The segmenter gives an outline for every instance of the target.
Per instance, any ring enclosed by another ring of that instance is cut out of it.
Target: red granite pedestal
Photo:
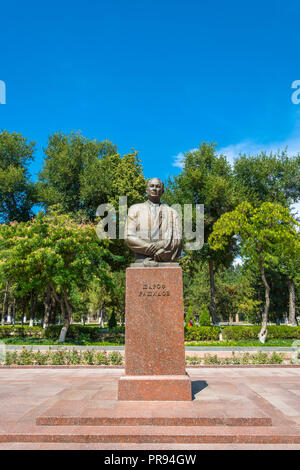
[[[191,386],[191,381],[185,370],[184,329],[182,276],[182,269],[178,266],[157,267],[153,268],[135,267],[128,268],[126,272],[126,330],[125,353],[125,376],[120,378],[118,386],[118,400],[135,400],[186,401],[192,399]]]

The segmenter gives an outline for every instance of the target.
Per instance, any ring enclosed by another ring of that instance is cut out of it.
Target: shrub
[[[204,361],[203,359],[204,364],[221,364],[221,360],[219,359],[218,359],[217,355],[215,355],[205,354],[204,357]]]
[[[17,364],[17,359],[18,355],[17,351],[9,352],[8,350],[5,355],[5,365],[8,365]]]
[[[113,365],[121,365],[123,362],[123,357],[121,353],[117,351],[114,351],[110,353],[108,359],[109,363]]]
[[[24,365],[32,365],[35,363],[34,358],[34,352],[31,350],[29,350],[24,347],[23,346],[21,353],[20,352],[18,356],[17,354],[17,364]]]
[[[111,330],[112,330],[117,327],[117,323],[114,309],[113,309],[109,317],[108,322],[108,329]]]
[[[50,361],[51,365],[64,365],[65,363],[65,356],[63,351],[53,351],[50,356]]]
[[[75,365],[79,365],[81,362],[81,356],[80,352],[75,349],[71,349],[73,350],[70,353],[70,364]]]
[[[220,328],[219,327],[211,326],[193,326],[195,327],[191,327],[185,328],[185,341],[218,341],[219,339]]]
[[[227,326],[222,329],[222,335],[224,340],[234,341],[254,339],[254,340],[258,338],[258,335],[262,327],[258,325],[246,326],[237,325],[235,326]],[[298,326],[293,327],[284,325],[274,326],[276,325],[271,325],[267,327],[267,339],[295,339],[300,338],[300,327]]]
[[[282,363],[284,359],[284,355],[279,353],[273,352],[270,358],[269,359],[269,363],[272,364],[278,364]]]
[[[274,338],[283,339],[300,339],[300,326],[294,326],[282,325],[274,326],[276,325],[272,325],[267,327],[268,335],[269,338],[276,339]]]
[[[193,313],[193,310],[191,305],[189,305],[187,315],[186,313],[185,324],[185,328],[191,328],[193,327],[189,326],[189,321],[191,320],[194,326],[196,325]]]
[[[16,326],[12,325],[1,325],[0,328],[0,338],[15,337],[27,337],[40,338],[44,337],[45,331],[42,327],[38,326],[31,327],[27,326],[17,325]]]
[[[108,355],[106,351],[101,351],[99,352],[91,350],[87,350],[82,352],[75,349],[71,351],[67,350],[62,350],[50,351],[43,353],[39,351],[34,351],[23,348],[21,352],[17,351],[11,352],[7,352],[5,358],[5,365],[69,365],[86,365],[84,364],[92,365],[96,364],[101,365],[121,365],[123,362],[123,357],[121,353],[117,351],[113,351]]]
[[[225,358],[218,358],[218,355],[205,354],[203,359],[196,356],[186,356],[186,363],[189,365],[195,365],[199,364],[210,365],[227,365],[264,364],[278,364],[282,363],[285,357],[284,354],[273,353],[270,355],[265,352],[260,352],[252,354],[248,353],[237,355],[232,351],[232,356]]]
[[[101,352],[97,352],[95,356],[95,364],[100,365],[107,365],[109,364],[108,357],[106,351],[102,352],[101,350]]]
[[[37,351],[34,356],[35,356],[35,363],[39,365],[46,365],[48,363],[49,359],[49,354],[48,352],[42,353],[39,351]]]
[[[199,321],[199,325],[202,326],[210,326],[211,324],[210,315],[208,309],[205,307],[203,307],[200,314]]]
[[[95,364],[94,363],[94,352],[92,350],[88,350],[83,352],[83,358],[85,363],[91,365]]]
[[[193,356],[186,356],[185,361],[186,359],[186,364],[191,365],[197,365],[202,363],[202,359],[199,357],[195,355]]]
[[[67,332],[66,341],[70,340],[75,341],[79,343],[84,343],[96,341],[100,342],[103,341],[115,342],[119,344],[124,344],[125,341],[124,336],[124,328],[117,328],[112,331],[108,332],[104,332],[96,326],[70,325],[70,326]],[[46,328],[45,333],[45,337],[49,339],[53,339],[58,340],[62,325],[53,325]]]

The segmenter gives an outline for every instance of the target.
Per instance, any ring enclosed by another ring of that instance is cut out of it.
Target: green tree
[[[256,322],[259,315],[259,307],[261,303],[260,297],[255,290],[256,275],[244,264],[243,268],[230,266],[229,268],[219,267],[215,274],[216,302],[216,309],[218,317],[223,321],[228,321],[233,314],[240,313],[246,320]],[[198,312],[209,307],[209,301],[210,289],[209,274],[205,264],[195,262],[187,273],[185,264],[183,267],[184,301],[187,306],[191,303],[194,307],[195,311]]]
[[[191,321],[194,327],[195,325],[195,320],[193,312],[193,308],[192,305],[189,305],[185,320],[185,327],[190,327],[189,323],[191,319]]]
[[[259,206],[264,202],[274,202],[287,207],[299,199],[300,189],[300,155],[293,157],[288,157],[287,150],[279,152],[271,153],[262,152],[255,156],[249,156],[243,155],[234,161],[234,170],[235,178],[242,189],[244,195],[244,199],[255,206]]]
[[[119,202],[119,196],[127,196],[129,205],[140,201],[145,193],[145,181],[140,163],[136,152],[122,156],[117,153],[117,148],[109,141],[99,142],[95,140],[89,140],[76,131],[70,134],[56,133],[50,136],[47,147],[44,151],[45,155],[44,166],[39,175],[38,189],[40,202],[47,207],[60,203],[63,212],[75,215],[80,219],[95,220],[97,207],[101,204],[112,203],[117,209]]]
[[[3,130],[0,134],[0,222],[7,223],[13,221],[28,221],[32,215],[32,208],[35,202],[35,188],[33,183],[31,182],[28,169],[28,165],[32,162],[35,149],[35,142],[27,142],[27,139],[20,134],[14,133]]]
[[[104,283],[100,283],[94,280],[90,285],[87,294],[87,300],[88,306],[92,314],[98,314],[100,321],[100,325],[104,326],[104,316],[107,311],[107,307],[111,304],[112,294],[112,290],[107,288],[107,287]]]
[[[110,330],[114,330],[112,329],[116,328],[117,324],[115,311],[115,307],[114,306],[109,310],[111,310],[109,315],[108,324],[108,329]]]
[[[289,324],[293,326],[297,324],[296,319],[296,284],[300,284],[300,233],[297,232],[293,240],[292,239],[289,246],[283,246],[281,256],[278,263],[278,270],[286,276],[288,284],[289,300]]]
[[[71,301],[71,292],[74,287],[84,290],[93,279],[105,284],[109,289],[112,285],[108,262],[113,257],[108,248],[109,240],[99,241],[93,224],[77,224],[70,216],[60,214],[52,209],[47,216],[40,212],[35,219],[26,223],[20,223],[14,222],[9,225],[2,225],[0,229],[0,249],[1,255],[0,270],[8,280],[13,279],[18,285],[19,295],[33,291],[44,292],[49,286],[55,299],[59,305],[64,319],[64,324],[60,334],[59,342],[64,342],[68,328],[72,319],[73,311]]]
[[[204,204],[204,247],[199,251],[192,251],[185,254],[190,258],[191,263],[195,262],[200,263],[204,261],[208,262],[210,285],[210,312],[213,323],[217,323],[215,282],[215,270],[219,264],[230,265],[234,256],[234,238],[227,247],[227,251],[219,252],[211,250],[208,242],[208,238],[213,229],[213,225],[219,218],[222,214],[233,209],[238,203],[238,196],[236,190],[231,167],[225,156],[216,154],[216,145],[212,144],[202,143],[197,150],[190,151],[185,154],[183,162],[184,167],[181,173],[168,181],[164,197],[164,200],[170,204]]]
[[[116,212],[116,224],[118,228],[118,218],[119,196],[126,196],[128,205],[143,201],[145,197],[145,180],[140,162],[136,152],[121,156],[117,151],[117,147],[109,141],[99,142],[85,138],[79,133],[74,132],[68,135],[61,133],[56,133],[49,137],[48,145],[45,151],[45,159],[43,168],[39,175],[38,189],[39,201],[47,208],[60,203],[63,213],[70,213],[79,222],[87,222],[96,220],[96,210],[102,204],[112,204]],[[119,257],[112,261],[112,271],[119,270],[126,267],[132,259],[133,255],[124,243],[124,241],[117,238],[112,243],[110,247],[111,252],[117,255],[122,255],[123,262]]]
[[[258,338],[264,343],[267,333],[267,326],[270,303],[270,287],[267,281],[265,272],[266,267],[278,265],[283,246],[292,246],[296,235],[296,231],[295,227],[297,223],[290,214],[287,208],[280,205],[267,202],[262,204],[259,208],[254,208],[250,203],[244,202],[238,206],[235,210],[225,214],[215,223],[213,231],[209,238],[209,242],[212,249],[218,250],[224,248],[233,235],[238,236],[241,250],[241,254],[247,258],[249,262],[259,266],[261,277],[265,290],[265,302],[264,311],[262,315],[262,327]]]
[[[80,211],[86,218],[94,218],[97,205],[92,207],[83,197],[83,184],[92,184],[91,191],[95,190],[98,197],[100,188],[101,195],[101,201],[105,198],[106,188],[103,184],[103,178],[97,182],[85,180],[85,173],[95,166],[97,161],[103,157],[109,155],[114,155],[116,152],[116,147],[110,141],[99,142],[87,139],[77,132],[73,132],[69,135],[60,132],[50,135],[47,147],[44,151],[45,157],[43,168],[39,175],[38,190],[39,200],[46,208],[59,203],[64,213],[76,213]],[[97,183],[96,186],[92,183]]]
[[[209,326],[211,324],[210,319],[210,317],[208,309],[205,307],[203,307],[200,314],[199,319],[199,325],[202,326]]]

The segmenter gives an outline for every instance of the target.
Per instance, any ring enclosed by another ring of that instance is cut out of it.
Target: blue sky
[[[41,168],[44,148],[49,134],[58,131],[81,130],[84,135],[90,138],[113,140],[121,153],[127,153],[133,148],[139,151],[146,177],[157,175],[163,179],[180,171],[180,154],[196,147],[203,141],[214,142],[231,158],[241,152],[256,152],[263,149],[271,150],[288,146],[292,154],[300,150],[300,106],[292,103],[292,82],[300,79],[299,45],[300,41],[300,0],[278,1],[195,1],[134,0],[90,1],[11,1],[1,5],[1,46],[0,79],[5,81],[7,89],[6,104],[0,106],[0,128],[20,132],[37,143],[38,149],[32,171],[35,175]]]

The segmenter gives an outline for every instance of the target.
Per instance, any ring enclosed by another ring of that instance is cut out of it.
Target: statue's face
[[[163,188],[163,184],[161,180],[157,178],[153,178],[148,182],[146,190],[148,197],[152,202],[159,202],[162,195],[164,191]]]

